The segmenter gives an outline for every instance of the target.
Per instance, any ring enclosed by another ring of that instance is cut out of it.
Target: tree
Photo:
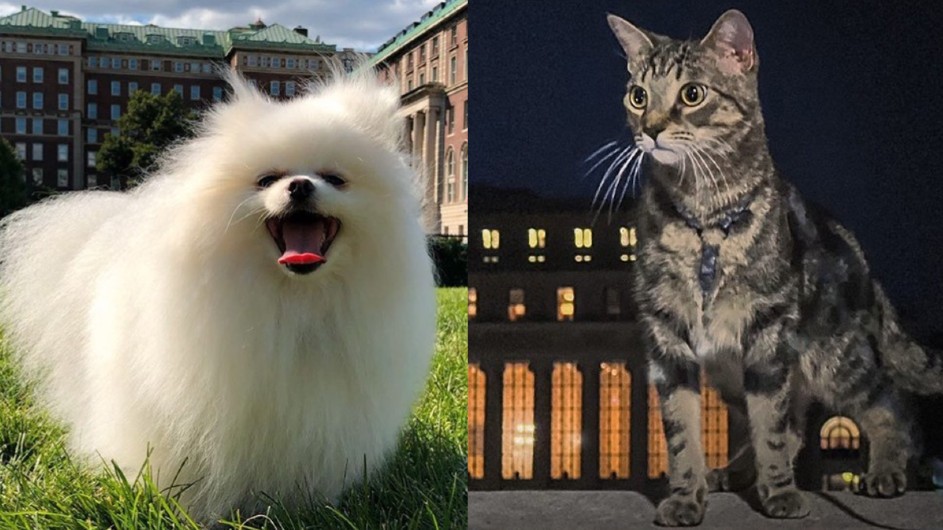
[[[117,123],[120,135],[107,135],[96,159],[96,166],[99,171],[115,176],[124,177],[132,182],[139,182],[153,165],[162,151],[169,145],[176,141],[191,137],[193,133],[192,125],[195,115],[184,106],[183,98],[174,90],[160,96],[140,90],[131,95],[126,113],[120,117]]]
[[[0,218],[28,204],[28,192],[24,178],[24,167],[16,155],[14,148],[4,139],[0,137]]]

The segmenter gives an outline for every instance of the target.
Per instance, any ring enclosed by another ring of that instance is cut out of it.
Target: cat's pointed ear
[[[717,52],[721,69],[728,74],[746,73],[754,69],[757,65],[757,61],[753,30],[745,15],[736,9],[731,9],[721,15],[713,25],[709,33],[700,41],[702,46],[712,48]]]
[[[631,63],[634,59],[650,50],[653,45],[652,41],[644,32],[625,20],[612,14],[608,14],[607,19],[610,27],[626,54],[627,59]]]

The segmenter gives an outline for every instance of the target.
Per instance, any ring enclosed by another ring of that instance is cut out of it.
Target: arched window
[[[455,164],[453,151],[451,148],[447,151],[446,158],[446,203],[453,203],[455,196]]]
[[[462,185],[462,197],[466,202],[468,199],[468,144],[466,143],[462,145],[461,154],[461,176],[460,174]]]
[[[822,450],[858,450],[860,446],[860,432],[858,426],[849,418],[841,416],[834,416],[825,421],[820,430],[820,446]]]

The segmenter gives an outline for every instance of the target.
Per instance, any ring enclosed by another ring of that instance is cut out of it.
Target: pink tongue
[[[322,220],[312,222],[285,221],[282,226],[282,234],[286,249],[282,256],[278,260],[278,264],[310,264],[327,261],[320,253],[326,236],[325,225]]]

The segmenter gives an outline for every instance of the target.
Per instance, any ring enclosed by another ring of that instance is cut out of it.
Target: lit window
[[[544,229],[540,229],[530,228],[528,231],[528,246],[531,248],[545,248],[546,238],[546,233]]]
[[[623,247],[635,247],[637,243],[636,228],[634,227],[620,227],[620,245]]]
[[[468,364],[468,408],[467,412],[468,430],[468,471],[470,478],[477,479],[484,478],[485,417],[486,395],[486,376],[478,364]]]
[[[592,247],[592,229],[588,228],[574,228],[574,244],[576,248],[587,248],[587,249]]]
[[[860,432],[858,427],[852,419],[841,416],[834,416],[825,421],[820,430],[820,445],[822,450],[858,450],[860,447]]]
[[[518,363],[506,363],[503,375],[502,428],[502,479],[529,479],[533,478],[533,461],[535,425],[534,420],[534,375],[526,361]]]
[[[524,289],[516,288],[509,291],[508,319],[513,322],[518,320],[524,317],[526,313],[525,298],[525,294]]]
[[[631,374],[623,363],[600,363],[599,398],[599,459],[599,477],[606,479],[624,479],[630,476],[630,418]]]
[[[492,229],[483,229],[482,232],[482,237],[483,247],[487,249],[497,250],[500,246],[500,235],[498,230]]]
[[[468,315],[471,320],[477,316],[477,292],[476,288],[470,287],[468,290]]]
[[[573,287],[562,287],[557,289],[557,321],[570,321],[574,320],[575,308],[575,295]]]
[[[575,363],[567,363],[555,362],[552,375],[551,404],[551,479],[579,479],[581,474],[582,418],[582,389],[583,377]]]

